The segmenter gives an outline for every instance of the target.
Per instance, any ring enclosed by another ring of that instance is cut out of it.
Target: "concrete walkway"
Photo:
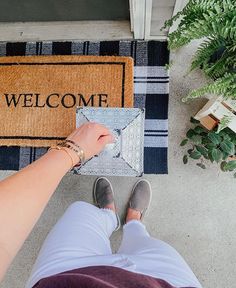
[[[159,238],[173,245],[185,258],[190,265],[204,287],[209,288],[228,288],[235,287],[236,232],[236,181],[231,174],[221,173],[217,167],[212,165],[206,170],[200,169],[192,162],[187,165],[182,164],[183,150],[178,146],[181,140],[189,126],[188,120],[207,100],[194,101],[189,105],[181,103],[181,98],[191,89],[203,84],[203,78],[200,72],[195,72],[184,79],[187,64],[195,47],[194,44],[172,55],[174,63],[171,69],[171,82],[169,120],[169,175],[144,175],[151,182],[153,189],[153,199],[149,214],[144,221],[152,236]],[[37,224],[13,263],[0,288],[23,288],[37,254],[46,235],[57,220],[63,213],[69,204],[77,200],[92,202],[92,187],[95,177],[81,177],[69,174],[64,177]],[[110,179],[114,187],[120,214],[124,215],[124,211],[132,186],[137,179],[116,177]],[[112,236],[112,244],[115,251],[119,245],[121,237],[121,230]],[[14,172],[7,171],[0,174],[0,180]]]

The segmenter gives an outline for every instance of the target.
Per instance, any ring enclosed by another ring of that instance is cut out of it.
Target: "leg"
[[[129,207],[127,212],[126,221],[127,224],[123,227],[124,232],[122,242],[118,254],[127,255],[130,260],[135,264],[132,271],[162,279],[176,287],[194,287],[201,288],[201,285],[190,268],[177,251],[168,244],[160,240],[155,239],[150,236],[145,227],[140,221],[148,207],[151,199],[151,189],[150,184],[146,181],[140,180],[134,187],[129,203]]]
[[[123,236],[120,248],[119,247],[118,253],[127,254],[131,255],[132,254],[136,255],[137,254],[141,254],[144,249],[147,249],[143,246],[144,240],[147,247],[147,240],[149,239],[149,235],[146,229],[144,229],[144,226],[140,221],[136,220],[131,220],[123,226]]]
[[[36,282],[45,277],[69,270],[90,265],[91,263],[87,260],[95,261],[93,256],[106,255],[112,255],[109,238],[118,223],[114,212],[108,209],[100,209],[86,202],[75,202],[70,206],[48,235],[41,249],[38,257],[32,271],[27,287],[32,287]]]
[[[159,278],[164,280],[176,287],[195,287],[199,288],[202,287],[194,274],[186,262],[176,250],[168,244],[160,240],[150,237],[144,225],[138,221],[131,221],[124,226],[124,234],[121,246],[118,253],[128,255],[131,261],[136,264],[135,272]]]

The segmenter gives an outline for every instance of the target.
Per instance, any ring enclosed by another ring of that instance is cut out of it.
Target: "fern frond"
[[[188,2],[184,9],[171,19],[167,21],[165,27],[172,26],[174,22],[178,19],[180,20],[178,27],[175,31],[169,34],[168,40],[170,49],[176,49],[188,43],[194,39],[200,39],[204,37],[217,36],[224,38],[228,38],[234,40],[236,39],[236,17],[235,13],[236,9],[236,0],[193,0]]]
[[[194,90],[189,93],[187,97],[183,98],[183,102],[185,102],[188,100],[201,97],[206,95],[207,94],[212,94],[221,96],[222,94],[225,98],[229,98],[236,99],[236,74],[234,73],[226,73],[223,77],[218,79],[212,83],[209,84]]]
[[[232,43],[231,46],[228,47],[228,51],[230,52],[234,52],[232,53],[236,52],[236,42],[234,43]]]
[[[227,72],[229,72],[229,67],[226,62],[228,56],[226,52],[225,54],[221,56],[221,58],[213,63],[206,64],[203,68],[203,70],[205,74],[213,79],[216,79],[222,76]]]
[[[204,96],[202,95],[209,94],[223,95],[226,97],[232,97],[236,98],[236,17],[236,0],[189,0],[186,6],[172,18],[164,23],[166,28],[172,26],[175,21],[179,21],[177,29],[168,35],[168,45],[169,49],[177,49],[189,43],[195,39],[204,39],[203,43],[200,45],[195,54],[192,62],[190,71],[200,67],[206,75],[216,81],[193,91],[184,100]]]
[[[219,50],[219,47],[223,47],[225,44],[224,40],[220,38],[221,39],[215,38],[208,38],[210,39],[206,39],[198,48],[197,51],[194,56],[191,66],[191,71],[197,68],[198,68],[205,63],[207,63],[215,52]]]

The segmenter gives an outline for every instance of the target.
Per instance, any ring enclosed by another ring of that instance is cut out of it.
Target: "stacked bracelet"
[[[66,140],[57,144],[57,146],[53,147],[51,147],[47,150],[53,149],[62,150],[66,152],[70,157],[72,161],[72,168],[79,163],[74,163],[73,158],[68,151],[69,150],[63,149],[65,148],[63,147],[68,148],[75,152],[78,156],[80,160],[79,162],[81,166],[85,161],[85,154],[82,148],[79,146],[73,141],[69,139],[66,139]],[[71,145],[72,144],[74,145]]]
[[[59,146],[66,147],[71,149],[75,152],[76,152],[80,159],[80,162],[83,163],[85,162],[85,154],[82,148],[73,141],[69,139],[66,139],[65,141],[58,143]],[[75,146],[76,148],[73,147]],[[74,145],[71,145],[72,144]]]

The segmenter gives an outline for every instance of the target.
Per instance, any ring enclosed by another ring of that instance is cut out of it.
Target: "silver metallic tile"
[[[143,172],[144,140],[144,120],[145,116],[144,109],[132,108],[78,108],[76,114],[76,126],[78,127],[84,123],[89,122],[96,122],[105,125],[112,132],[115,137],[115,143],[106,145],[105,149],[97,156],[89,160],[81,168],[75,167],[74,169],[76,174],[89,175],[123,176],[141,176]]]

